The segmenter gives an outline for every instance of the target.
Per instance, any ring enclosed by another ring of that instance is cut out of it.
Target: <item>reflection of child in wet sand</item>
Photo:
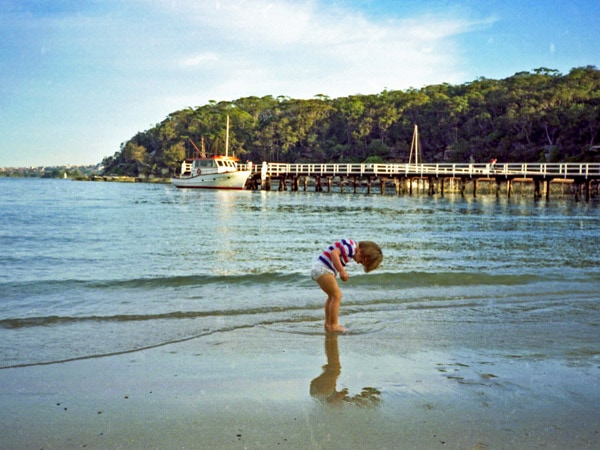
[[[337,334],[327,334],[325,341],[325,348],[327,359],[327,364],[323,366],[323,373],[319,376],[312,380],[310,387],[310,395],[324,402],[331,403],[337,403],[341,402],[348,392],[347,388],[340,392],[336,390],[337,379],[341,373],[341,367],[339,357],[337,338]]]
[[[350,397],[348,388],[344,388],[338,392],[337,387],[337,380],[341,373],[341,367],[338,348],[338,335],[333,333],[328,333],[325,338],[325,350],[327,358],[327,364],[323,366],[323,370],[322,374],[312,380],[310,387],[310,395],[327,405],[336,406],[341,406],[350,404],[366,408],[373,408],[378,406],[381,402],[381,393],[378,389],[369,387],[363,388],[360,394]]]
[[[325,330],[335,332],[342,332],[346,330],[338,323],[339,308],[342,296],[336,277],[338,272],[342,281],[347,281],[349,276],[345,268],[346,264],[353,259],[358,263],[363,265],[365,272],[370,272],[379,266],[383,258],[381,248],[376,243],[369,241],[356,242],[350,239],[341,239],[330,246],[321,253],[311,271],[311,278],[317,282],[321,288],[328,296],[325,305]]]

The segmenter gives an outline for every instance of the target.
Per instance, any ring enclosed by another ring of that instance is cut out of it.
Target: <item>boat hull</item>
[[[245,186],[246,182],[252,171],[243,171],[240,171],[202,175],[198,175],[189,177],[183,177],[171,178],[171,184],[179,188],[215,189],[234,190],[243,190]]]

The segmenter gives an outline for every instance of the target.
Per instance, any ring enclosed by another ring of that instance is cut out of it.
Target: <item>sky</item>
[[[376,94],[386,90],[403,90],[441,83],[460,84],[483,78],[502,79],[519,72],[545,67],[566,74],[575,67],[600,65],[600,8],[595,0],[149,0],[0,0],[0,167],[14,167],[97,164],[120,150],[120,146],[140,131],[148,130],[175,111],[204,105],[211,101],[230,101],[245,97],[270,95],[306,99],[322,94],[334,98],[357,94]]]

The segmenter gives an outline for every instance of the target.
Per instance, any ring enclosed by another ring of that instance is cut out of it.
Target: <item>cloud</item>
[[[219,58],[213,53],[205,53],[184,59],[180,64],[184,67],[192,67],[197,66],[205,62],[215,61]]]
[[[205,34],[196,40],[192,50],[200,56],[187,58],[182,65],[188,67],[216,61],[215,53],[219,53],[218,64],[214,69],[221,70],[213,86],[217,92],[223,92],[225,87],[237,95],[252,95],[258,92],[267,93],[295,96],[311,96],[321,92],[333,96],[341,96],[360,92],[364,93],[379,92],[385,88],[400,89],[444,81],[451,82],[462,81],[465,76],[461,51],[456,42],[456,38],[491,23],[490,19],[469,20],[457,15],[426,14],[416,17],[373,19],[353,9],[330,6],[321,1],[305,1],[232,0],[227,2],[201,3],[183,1],[164,5],[172,14],[189,19],[189,27],[203,30]]]

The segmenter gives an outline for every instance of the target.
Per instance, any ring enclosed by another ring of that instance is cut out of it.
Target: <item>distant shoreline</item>
[[[92,174],[88,175],[56,176],[28,175],[16,174],[4,174],[0,171],[0,178],[27,178],[31,179],[35,178],[40,179],[65,179],[75,181],[115,182],[132,183],[138,182],[151,183],[159,183],[170,184],[170,178],[156,177],[138,177],[128,176],[106,175]]]
[[[75,177],[71,179],[74,181],[83,181],[106,182],[114,182],[133,183],[137,182],[150,183],[157,183],[170,184],[170,179],[168,178],[150,177],[152,178],[143,177],[121,176],[107,176],[95,175],[90,177]]]

